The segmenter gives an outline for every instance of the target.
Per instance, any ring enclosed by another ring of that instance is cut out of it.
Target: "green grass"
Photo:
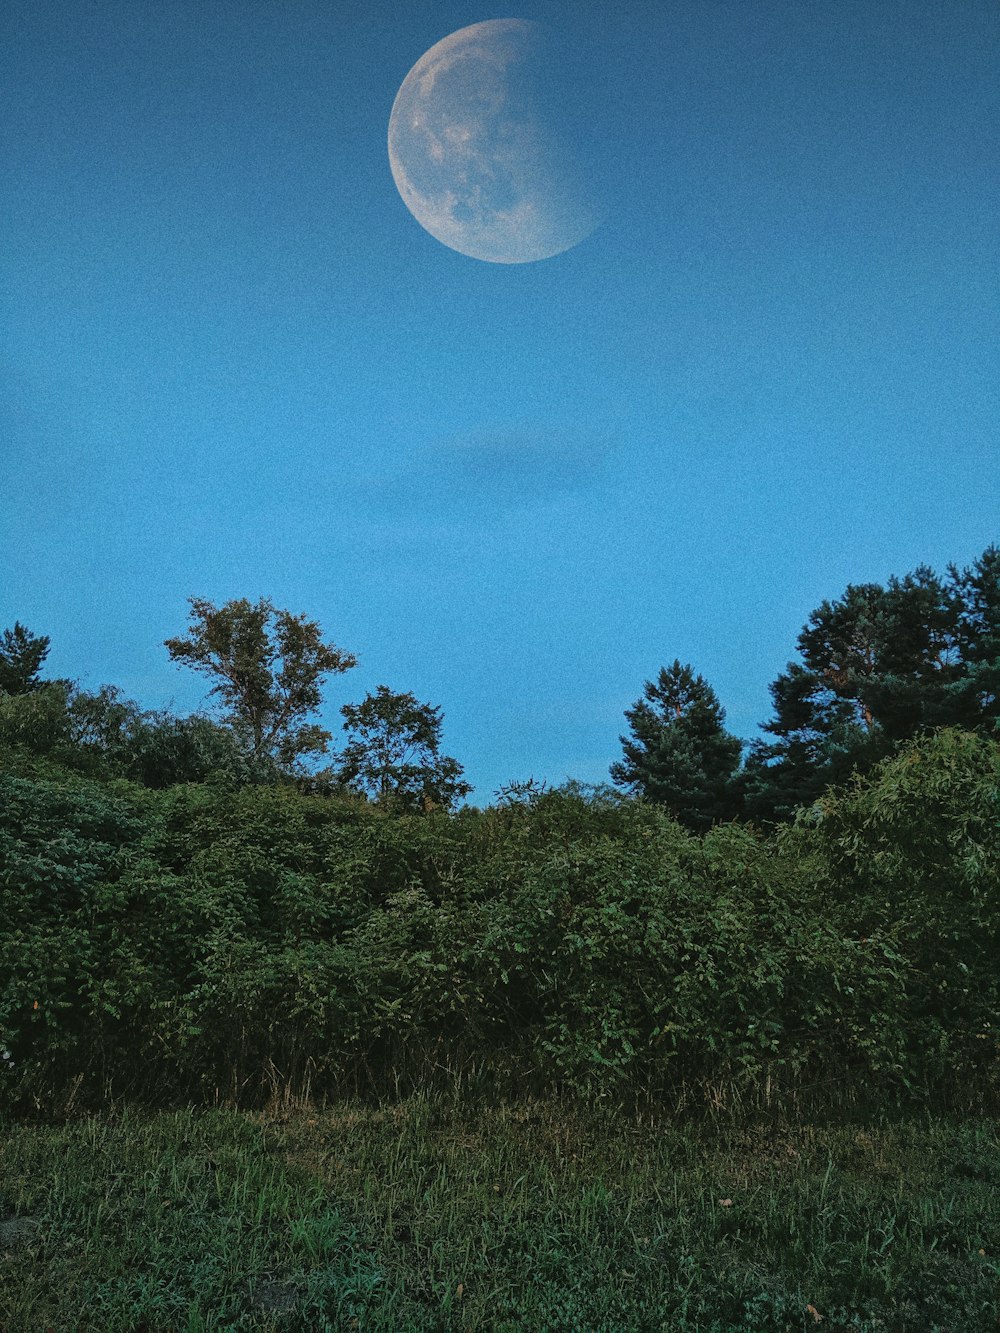
[[[376,1108],[357,1104],[264,1117],[224,1111],[122,1112],[58,1125],[0,1122],[0,1327],[7,1333],[238,1330],[594,1330],[704,1330],[708,1333],[766,1333],[801,1329],[973,1333],[1000,1328],[1000,1138],[996,1121],[915,1120],[851,1125],[683,1125],[544,1102],[484,1110],[417,1098]]]

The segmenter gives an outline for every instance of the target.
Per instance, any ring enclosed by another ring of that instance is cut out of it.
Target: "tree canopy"
[[[747,814],[764,820],[788,818],[798,806],[810,804],[829,786],[857,771],[864,772],[906,740],[947,725],[989,734],[1000,719],[1000,550],[992,546],[966,570],[951,566],[945,579],[924,566],[887,582],[849,585],[840,599],[826,600],[811,613],[796,642],[801,661],[789,663],[770,688],[775,713],[762,727],[773,739],[753,743],[741,779]]]
[[[418,701],[412,693],[394,692],[381,684],[359,704],[343,705],[344,727],[350,738],[340,756],[339,771],[343,783],[384,805],[416,809],[449,808],[473,789],[462,777],[462,766],[457,760],[441,754],[442,709]]]
[[[206,599],[192,597],[188,635],[164,641],[171,658],[213,679],[212,693],[222,701],[226,718],[254,761],[268,757],[289,769],[306,757],[325,753],[332,735],[312,719],[321,702],[321,686],[328,675],[344,672],[357,664],[355,657],[323,641],[320,625],[303,615],[276,608],[267,598],[252,604],[248,599],[231,600],[218,608]]]
[[[725,713],[708,681],[678,660],[660,670],[625,716],[629,729],[610,774],[619,788],[663,808],[695,832],[740,816],[765,826],[789,819],[853,775],[863,774],[911,740],[949,727],[991,738],[1000,736],[1000,547],[990,546],[966,568],[951,563],[943,576],[926,566],[887,581],[850,584],[840,596],[821,601],[796,637],[797,655],[770,685],[773,711],[739,767],[743,743],[725,730]],[[382,805],[402,809],[451,808],[471,791],[459,762],[441,753],[441,710],[381,684],[360,703],[341,708],[348,742],[333,764],[320,771],[307,761],[328,752],[332,736],[317,720],[324,680],[357,664],[353,655],[326,641],[317,622],[275,607],[270,601],[231,600],[218,607],[204,598],[191,598],[188,632],[165,641],[170,658],[207,676],[222,715],[180,717],[162,709],[147,710],[110,684],[90,690],[71,680],[41,678],[50,642],[19,622],[0,632],[0,752],[26,772],[55,766],[101,778],[128,778],[154,788],[201,781],[219,773],[238,783],[297,781],[317,793],[351,789]]]
[[[40,671],[49,651],[50,639],[46,636],[35,636],[19,622],[15,622],[13,628],[4,630],[0,636],[0,694],[21,695],[29,693],[40,685]]]
[[[689,666],[676,659],[669,668],[661,668],[655,683],[646,681],[643,696],[625,714],[631,736],[620,738],[624,757],[609,770],[615,783],[663,807],[689,828],[703,830],[736,814],[732,792],[732,780],[740,759],[741,741],[724,730],[724,712],[712,687]]]

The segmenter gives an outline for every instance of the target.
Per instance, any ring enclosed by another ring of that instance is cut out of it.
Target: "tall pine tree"
[[[655,683],[646,681],[642,697],[625,714],[631,735],[621,737],[624,758],[610,767],[613,782],[653,803],[663,806],[680,822],[693,830],[704,831],[716,822],[730,818],[736,814],[732,784],[742,748],[741,741],[724,730],[725,714],[712,687],[688,665],[677,660],[668,668],[661,668]]]
[[[770,687],[775,712],[763,728],[774,740],[753,742],[740,781],[747,814],[766,821],[789,818],[797,807],[812,803],[828,785],[845,780],[854,771],[865,771],[903,741],[943,725],[990,732],[1000,716],[1000,551],[991,546],[969,570],[950,568],[946,581],[924,565],[902,578],[891,577],[886,584],[849,585],[841,599],[825,601],[811,614],[797,641],[801,661],[791,663]]]
[[[50,641],[48,637],[34,635],[19,622],[15,622],[13,628],[4,630],[0,636],[0,693],[13,696],[27,694],[38,688],[40,684],[40,670],[48,654]]]
[[[957,610],[956,638],[963,669],[950,690],[952,706],[962,725],[989,734],[996,734],[1000,728],[1000,548],[990,545],[971,567],[960,570],[954,565],[949,566],[949,575]]]

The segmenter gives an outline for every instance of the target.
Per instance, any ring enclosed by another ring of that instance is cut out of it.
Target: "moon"
[[[568,250],[590,235],[604,215],[586,158],[586,129],[579,102],[543,26],[534,22],[515,18],[480,22],[454,32],[431,47],[410,70],[396,96],[389,121],[388,148],[392,176],[405,205],[423,228],[443,244],[465,255],[488,262],[510,264],[538,261]]]

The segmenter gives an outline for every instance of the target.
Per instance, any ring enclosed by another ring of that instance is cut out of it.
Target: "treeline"
[[[770,737],[744,759],[709,685],[679,661],[663,670],[630,712],[614,789],[511,783],[486,810],[459,804],[467,789],[459,762],[441,753],[441,710],[384,686],[342,710],[347,741],[337,753],[316,718],[323,680],[354,665],[312,622],[263,602],[193,600],[187,632],[165,643],[173,660],[206,674],[219,711],[185,718],[141,709],[109,686],[95,692],[42,676],[49,642],[18,624],[0,636],[0,1103],[51,1109],[117,1097],[222,1097],[257,1103],[266,1096],[434,1085],[655,1097],[683,1104],[796,1101],[805,1106],[915,1098],[995,1108],[1000,1060],[1000,739],[1000,553],[992,547],[970,568],[857,587],[815,611],[799,639],[799,657],[775,683]]]
[[[621,759],[611,766],[611,779],[624,790],[662,808],[696,833],[738,818],[766,826],[788,821],[816,801],[827,787],[869,770],[906,742],[947,726],[990,737],[1000,727],[1000,548],[991,546],[966,569],[951,565],[943,577],[924,566],[886,584],[856,584],[812,612],[797,639],[798,655],[770,686],[774,714],[761,725],[766,737],[746,744],[725,730],[725,713],[713,688],[692,666],[677,660],[661,669],[626,715]],[[342,706],[346,739],[339,751],[317,719],[324,681],[357,665],[353,655],[324,640],[319,624],[262,601],[233,600],[220,607],[192,597],[188,633],[165,641],[170,658],[207,676],[218,710],[184,717],[139,707],[111,685],[89,692],[70,681],[46,681],[41,675],[50,641],[18,624],[0,635],[0,754],[7,766],[42,761],[97,777],[124,777],[156,790],[218,774],[238,783],[294,783],[314,793],[350,793],[398,811],[453,809],[471,790],[459,761],[442,753],[442,710],[382,684],[359,703]]]
[[[233,600],[218,608],[205,599],[191,598],[188,634],[164,641],[171,658],[207,676],[220,707],[215,717],[200,712],[185,717],[140,707],[112,685],[88,692],[71,680],[44,680],[40,674],[49,650],[49,637],[35,635],[18,622],[0,636],[0,757],[9,771],[43,773],[63,769],[105,779],[125,778],[153,789],[206,781],[213,776],[241,784],[295,783],[313,792],[352,794],[396,810],[449,808],[471,791],[459,762],[441,753],[442,710],[382,685],[362,700],[341,708],[348,740],[331,765],[319,766],[330,757],[331,733],[316,723],[323,681],[356,665],[355,657],[324,641],[318,623],[274,607],[270,601]]]
[[[797,641],[798,656],[770,686],[774,715],[761,726],[768,736],[747,746],[724,730],[725,714],[711,685],[678,660],[645,685],[644,694],[626,714],[630,734],[622,737],[623,759],[612,767],[613,779],[628,790],[668,809],[687,826],[697,830],[738,817],[765,824],[790,820],[798,808],[812,805],[828,786],[845,781],[852,773],[865,773],[907,741],[947,726],[987,736],[997,735],[1000,724],[1000,549],[992,545],[967,569],[951,565],[943,578],[924,565],[902,578],[849,586],[839,599],[824,601],[809,617]]]

